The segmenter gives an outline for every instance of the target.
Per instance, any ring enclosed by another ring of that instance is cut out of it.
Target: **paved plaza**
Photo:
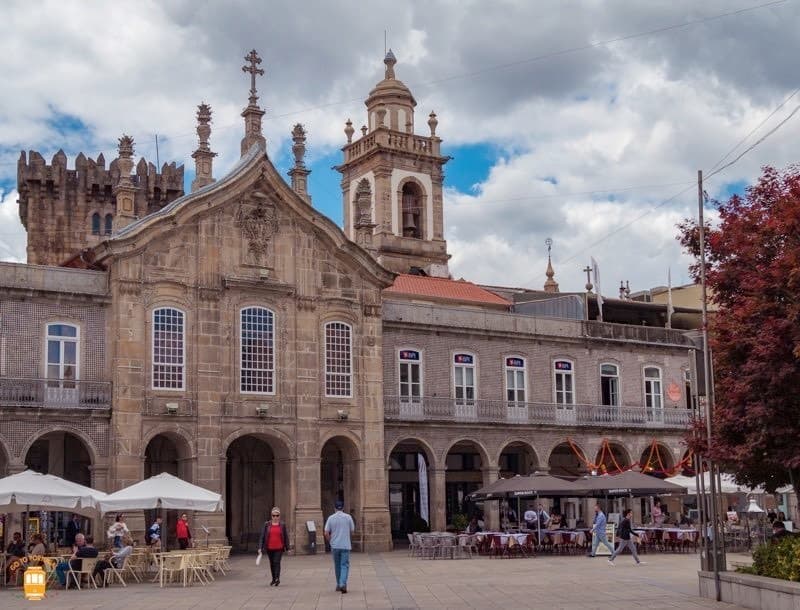
[[[648,565],[636,567],[628,554],[618,558],[615,566],[609,566],[605,558],[592,559],[575,556],[549,556],[526,559],[423,560],[410,558],[402,550],[391,553],[353,554],[348,595],[335,593],[331,558],[326,555],[284,557],[280,588],[269,587],[267,562],[256,568],[253,557],[237,556],[231,560],[233,570],[209,586],[159,588],[156,584],[134,584],[126,588],[73,591],[53,590],[43,602],[27,602],[19,589],[0,591],[0,608],[49,607],[65,610],[71,608],[179,609],[188,608],[285,608],[289,609],[378,608],[560,608],[577,610],[631,608],[737,608],[697,597],[699,555],[651,554],[644,557]],[[728,556],[731,562],[747,561],[745,556]]]

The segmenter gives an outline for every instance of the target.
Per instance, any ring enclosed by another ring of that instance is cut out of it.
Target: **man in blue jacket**
[[[599,504],[595,504],[595,515],[592,528],[593,538],[590,556],[595,557],[598,545],[602,543],[608,548],[611,554],[614,555],[614,547],[608,542],[606,531],[607,519]]]

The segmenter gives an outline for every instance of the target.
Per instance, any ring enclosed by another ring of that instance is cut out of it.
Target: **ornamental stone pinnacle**
[[[307,191],[307,181],[310,170],[307,169],[304,162],[304,157],[306,150],[306,133],[303,125],[299,123],[294,126],[292,133],[292,137],[293,143],[292,150],[295,160],[294,167],[288,173],[291,178],[291,185],[293,190],[308,202],[311,202],[310,196]]]
[[[212,170],[213,158],[218,154],[211,151],[208,140],[211,132],[211,128],[209,124],[211,120],[212,112],[211,108],[208,104],[202,103],[198,105],[197,118],[197,132],[199,140],[199,145],[192,155],[195,160],[195,178],[192,182],[191,187],[192,192],[214,182]]]
[[[117,163],[120,173],[119,181],[114,189],[116,200],[116,214],[114,220],[114,230],[118,230],[133,221],[136,217],[134,202],[136,189],[131,179],[131,172],[133,168],[134,141],[131,136],[123,135],[118,141],[118,151],[119,155]]]
[[[266,141],[262,133],[261,119],[265,113],[257,104],[258,99],[256,87],[256,76],[264,75],[264,70],[257,67],[262,61],[254,48],[244,59],[249,63],[242,67],[242,71],[250,74],[250,93],[248,106],[244,110],[241,115],[245,120],[245,135],[241,142],[241,155],[244,156],[253,145],[258,144],[266,153]]]

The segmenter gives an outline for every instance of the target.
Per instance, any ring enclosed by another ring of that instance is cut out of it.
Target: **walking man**
[[[602,542],[609,550],[612,555],[614,554],[614,549],[609,542],[607,538],[606,528],[607,522],[606,516],[602,510],[599,504],[595,504],[595,515],[592,528],[593,538],[590,557],[595,557],[597,548]]]
[[[354,530],[354,523],[352,517],[343,511],[344,505],[343,500],[335,500],[335,513],[327,519],[324,529],[325,539],[329,542],[333,556],[335,576],[337,584],[336,589],[343,594],[347,594],[347,582],[349,570],[349,562],[351,547],[351,534]]]
[[[620,540],[616,550],[612,554],[611,558],[608,560],[609,564],[614,565],[614,560],[626,547],[630,548],[633,557],[637,565],[644,564],[640,560],[637,553],[635,540],[632,539],[632,530],[631,521],[632,509],[626,509],[623,514],[623,518],[620,524],[618,532]]]

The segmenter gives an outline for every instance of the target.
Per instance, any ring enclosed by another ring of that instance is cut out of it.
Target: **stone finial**
[[[116,164],[119,174],[119,180],[114,189],[116,200],[116,212],[114,222],[114,227],[117,231],[131,222],[136,218],[135,197],[136,188],[131,179],[131,172],[134,166],[133,158],[134,150],[134,138],[124,134],[118,141],[118,158],[112,164]]]
[[[397,62],[396,58],[393,53],[391,49],[389,49],[385,56],[384,61],[385,67],[385,79],[395,79],[394,67]]]
[[[372,190],[369,182],[365,177],[358,182],[353,199],[353,227],[355,231],[355,240],[358,245],[374,253],[373,235],[376,224],[372,222]]]
[[[199,145],[192,155],[195,160],[195,178],[192,182],[191,187],[192,192],[214,182],[213,173],[213,158],[218,154],[211,151],[209,144],[209,139],[211,131],[210,123],[212,118],[212,112],[211,108],[208,104],[202,103],[198,107],[196,116],[198,124],[196,128],[199,140]]]
[[[438,121],[437,116],[432,110],[429,116],[428,123],[430,130],[430,136],[435,138],[436,134],[436,129],[438,125]]]
[[[346,122],[344,132],[346,136],[348,144],[352,142],[352,138],[355,131],[353,127],[352,121],[348,118]]]
[[[291,183],[292,189],[309,203],[311,203],[311,199],[307,189],[308,176],[311,172],[305,167],[304,157],[306,150],[306,132],[302,124],[298,123],[294,127],[292,131],[292,137],[293,143],[292,150],[295,161],[294,167],[288,172],[291,179]]]
[[[592,266],[587,265],[583,270],[587,277],[587,281],[585,286],[587,293],[591,293],[594,286],[591,281]]]
[[[300,168],[305,167],[303,158],[306,151],[306,133],[301,123],[297,123],[292,130],[292,137],[293,143],[292,150],[295,160],[295,167]]]
[[[262,61],[255,49],[253,50],[244,58],[248,63],[242,67],[242,71],[250,74],[250,93],[248,105],[244,110],[241,115],[245,120],[245,135],[241,142],[241,155],[244,156],[253,145],[257,144],[266,152],[266,141],[262,133],[261,119],[265,113],[257,104],[258,99],[256,87],[256,75],[264,75],[264,70],[257,67]]]
[[[559,285],[554,279],[554,272],[551,261],[551,251],[553,240],[548,237],[545,241],[548,251],[548,260],[546,272],[546,276],[547,278],[544,284],[544,291],[550,293],[559,293]]]

